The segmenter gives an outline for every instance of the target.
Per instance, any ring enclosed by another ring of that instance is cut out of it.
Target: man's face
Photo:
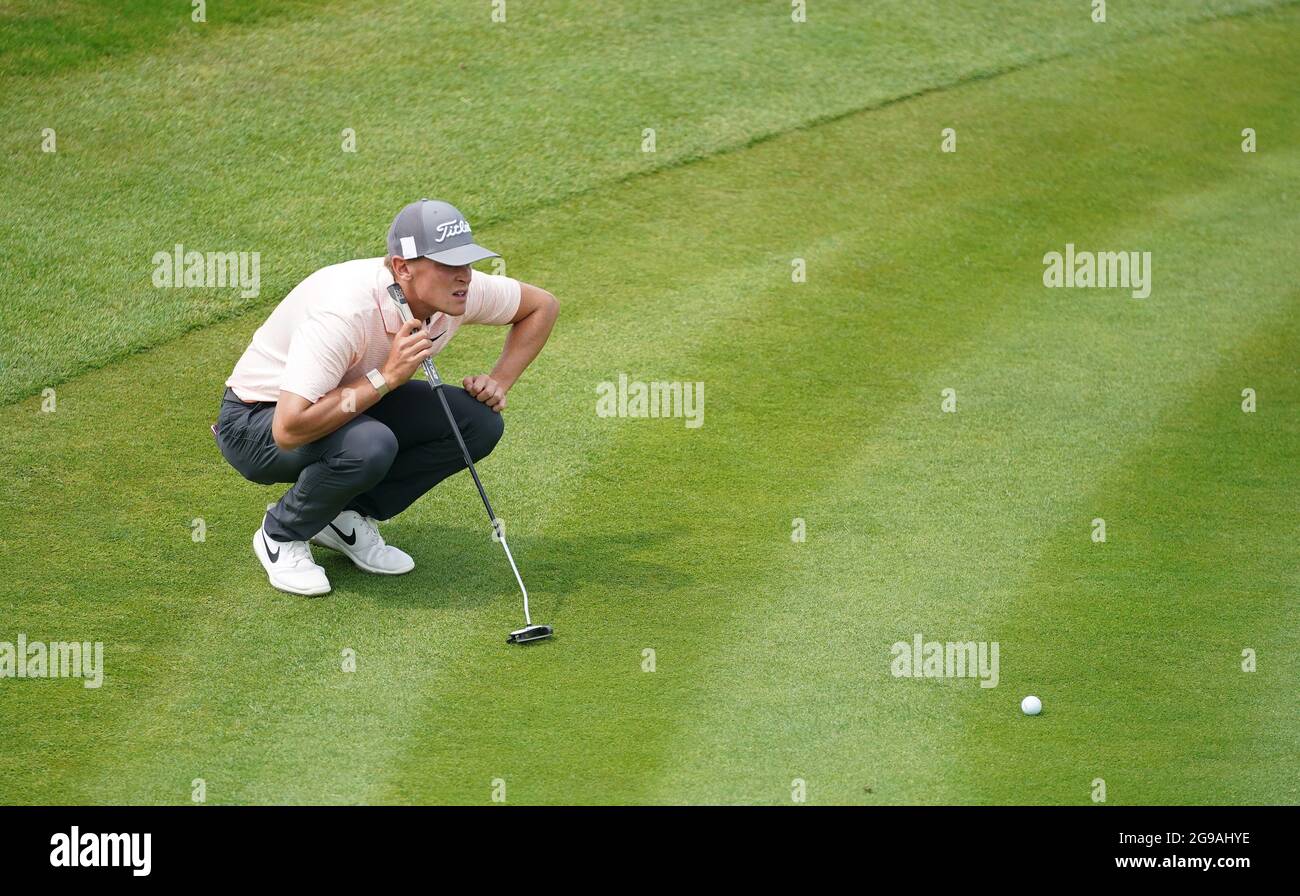
[[[394,258],[392,262],[396,282],[401,286],[415,317],[423,319],[438,311],[453,316],[459,316],[465,313],[467,293],[471,277],[471,266],[451,266],[426,258],[406,260]]]

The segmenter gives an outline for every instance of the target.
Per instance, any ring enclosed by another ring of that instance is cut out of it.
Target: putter
[[[553,626],[531,623],[527,592],[506,540],[503,527],[496,517],[443,391],[443,384],[432,361],[430,357],[422,362],[431,389],[437,394],[489,517],[496,538],[501,543],[523,596],[523,606],[526,623],[525,627],[510,633],[506,643],[520,644],[549,638],[553,633]],[[388,289],[391,297],[397,306],[403,322],[410,321],[413,317],[400,286],[394,282]]]

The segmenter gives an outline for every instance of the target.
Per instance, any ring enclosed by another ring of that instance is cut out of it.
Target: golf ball
[[[1031,695],[1024,697],[1021,703],[1021,708],[1023,713],[1031,716],[1038,715],[1042,709],[1042,704],[1040,699],[1036,696]]]

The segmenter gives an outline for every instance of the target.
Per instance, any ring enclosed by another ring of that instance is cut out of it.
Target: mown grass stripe
[[[884,768],[882,799],[970,793],[967,766],[911,740],[923,724],[946,725],[964,693],[943,689],[881,711],[837,699],[861,685],[848,626],[915,618],[937,632],[1017,606],[1018,590],[1000,577],[1025,565],[1017,553],[979,553],[964,484],[945,479],[953,465],[986,473],[974,481],[1007,508],[1009,525],[1032,536],[1081,493],[1063,482],[1040,511],[1018,514],[1006,494],[1015,471],[995,467],[1017,444],[1067,457],[1085,439],[1076,463],[1126,459],[1094,445],[1113,430],[1139,447],[1186,376],[1206,370],[1207,358],[1185,363],[1198,339],[1282,299],[1278,264],[1226,268],[1244,304],[1202,302],[1184,322],[1118,295],[1020,293],[1004,284],[1037,281],[1036,252],[1059,238],[1135,240],[1155,207],[1168,252],[1176,223],[1194,220],[1204,182],[1264,192],[1294,169],[1288,153],[1241,160],[1229,127],[1221,165],[1212,140],[1142,165],[1152,134],[1060,114],[1045,131],[1029,95],[1058,98],[1073,73],[1082,98],[1101,85],[1160,86],[1130,111],[1180,133],[1203,118],[1259,117],[1280,148],[1297,142],[1286,110],[1286,54],[1270,78],[1222,76],[1218,65],[1284,46],[1294,17],[1153,41],[1167,73],[1188,66],[1233,100],[1199,110],[1160,101],[1187,88],[1153,75],[1151,59],[1072,61],[795,135],[503,226],[503,237],[543,233],[528,264],[567,304],[555,341],[514,395],[507,440],[483,471],[503,507],[522,566],[561,637],[538,651],[509,653],[499,642],[519,611],[467,481],[448,482],[392,528],[438,574],[383,584],[331,564],[338,591],[326,601],[304,602],[270,593],[243,545],[267,490],[241,485],[216,457],[206,432],[228,361],[242,349],[252,314],[72,383],[57,415],[37,416],[33,400],[8,409],[0,450],[22,472],[6,496],[4,548],[15,564],[0,601],[11,624],[53,634],[106,631],[118,699],[91,702],[57,688],[0,691],[5,714],[33,736],[0,763],[0,794],[33,801],[73,792],[92,800],[185,801],[190,777],[207,776],[211,801],[485,801],[491,776],[506,775],[514,802],[777,800],[797,750],[820,750],[820,777]],[[1145,356],[1161,398],[1117,429],[1079,403],[1072,429],[1015,416],[1019,393],[999,385],[999,364],[1059,402],[1085,375],[1059,327],[1095,334],[1102,364],[1129,357],[1143,335],[1173,332]],[[594,382],[622,369],[647,378],[703,377],[716,397],[700,433],[593,418]],[[997,124],[945,160],[934,149],[935,124],[955,112]],[[952,377],[984,383],[947,431],[932,419],[938,388]],[[1244,217],[1244,246],[1275,226],[1276,200],[1239,208],[1220,196],[1216,204]],[[786,502],[813,509],[813,552],[789,556]],[[449,363],[461,373],[490,360],[497,333],[466,333]],[[877,593],[916,597],[893,607],[842,601],[868,568]],[[775,199],[809,219],[803,240],[760,209]],[[789,255],[804,247],[812,266],[808,287],[787,285]],[[335,670],[342,645],[359,646],[360,672],[349,679]],[[1102,170],[1132,190],[1094,197],[1089,178]],[[192,512],[209,517],[210,542],[193,546],[185,527]],[[640,647],[659,645],[662,666],[653,677],[639,671]],[[826,427],[825,406],[864,410],[840,428]],[[743,630],[757,608],[791,627]],[[1011,433],[981,429],[979,415],[1001,414]],[[571,237],[603,227],[599,252]],[[104,743],[114,751],[90,765],[78,760]],[[793,605],[791,575],[814,599]],[[981,593],[982,603],[952,604],[960,593]],[[140,384],[172,382],[170,394]]]
[[[605,5],[598,17],[578,2],[541,6],[495,30],[479,10],[451,4],[432,17],[424,6],[324,7],[305,23],[272,17],[208,41],[179,35],[147,57],[124,56],[113,69],[92,74],[76,67],[7,91],[14,124],[0,144],[13,161],[2,182],[10,201],[0,215],[4,244],[42,249],[0,256],[0,279],[16,285],[0,321],[0,403],[9,403],[89,370],[268,302],[317,266],[379,250],[381,232],[400,203],[446,184],[487,237],[495,224],[632,177],[694,161],[879,105],[1071,53],[1094,52],[1136,36],[1273,7],[1265,2],[1215,2],[1190,10],[1172,3],[1128,10],[1104,30],[1064,7],[1025,8],[1008,0],[1001,12],[985,3],[964,19],[943,3],[928,11],[900,1],[894,10],[824,3],[812,24],[796,28],[786,17],[723,4],[678,10]],[[254,298],[232,291],[157,290],[150,283],[153,254],[179,243],[201,251],[259,251],[264,257],[262,292]],[[62,149],[53,155],[35,152],[31,136],[57,124]],[[457,50],[490,39],[501,49],[490,67]],[[660,128],[660,150],[650,158],[637,151],[642,127]],[[359,131],[363,149],[353,156],[340,152],[338,136],[345,125]],[[85,307],[86,327],[67,336],[66,309]],[[393,85],[410,81],[428,87],[413,98],[395,96]],[[556,95],[582,97],[582,104],[554,108]],[[440,64],[444,79],[427,78],[429,65]],[[642,35],[645,46],[627,47],[628,34]],[[544,52],[558,41],[570,56]],[[434,129],[412,129],[410,122],[428,120]]]

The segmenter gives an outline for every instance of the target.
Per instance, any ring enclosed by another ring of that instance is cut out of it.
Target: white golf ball
[[[1040,699],[1036,696],[1031,695],[1025,697],[1021,703],[1021,708],[1023,713],[1031,716],[1038,715],[1042,709],[1042,704]]]

